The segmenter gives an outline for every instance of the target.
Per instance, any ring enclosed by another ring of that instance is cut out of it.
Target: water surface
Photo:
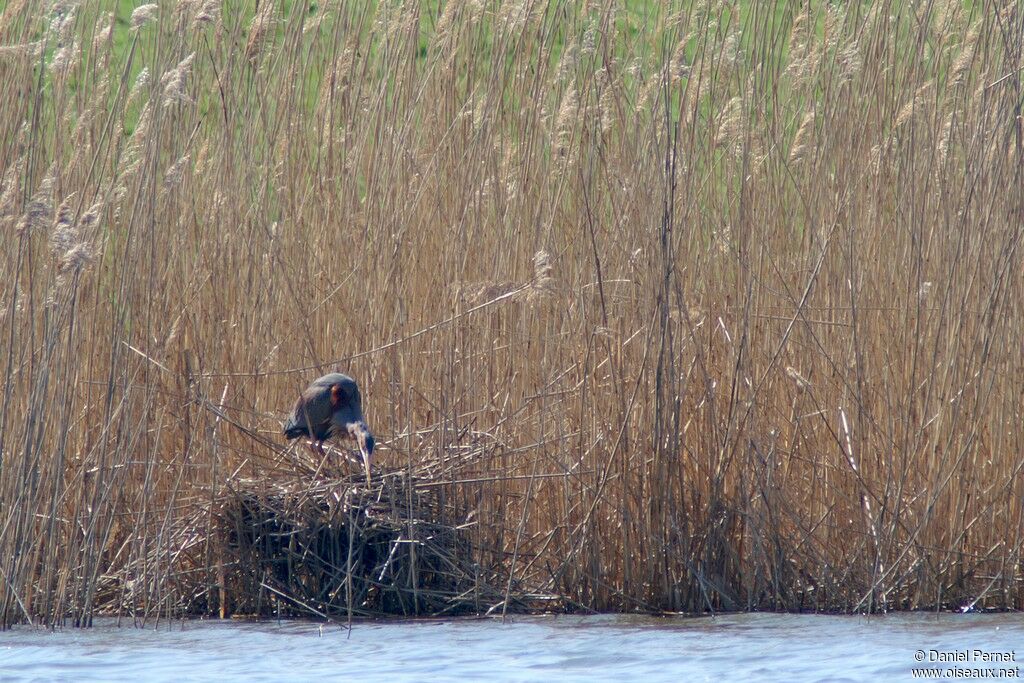
[[[886,681],[913,680],[913,668],[1012,668],[1018,663],[928,662],[934,653],[1017,652],[1024,658],[1024,616],[1013,614],[847,616],[748,614],[697,618],[660,618],[617,616],[568,616],[473,620],[356,623],[350,633],[342,626],[300,622],[230,622],[207,621],[163,622],[159,629],[139,629],[102,619],[91,629],[52,632],[23,628],[0,634],[0,680],[71,681],[197,681],[212,680],[296,681],[315,680],[460,681],[619,680],[664,681]]]

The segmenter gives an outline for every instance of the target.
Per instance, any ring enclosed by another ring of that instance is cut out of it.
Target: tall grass
[[[182,523],[236,476],[273,477],[288,470],[279,423],[302,385],[336,367],[358,377],[387,468],[474,449],[483,454],[477,473],[440,473],[484,563],[507,576],[509,586],[585,610],[1022,608],[1024,311],[1020,242],[1024,225],[1022,91],[1024,13],[1014,0],[880,2],[524,2],[237,3],[197,0],[134,7],[95,0],[10,0],[0,21],[0,624],[86,622],[114,601],[139,615],[160,615],[173,601],[181,551],[204,541]]]

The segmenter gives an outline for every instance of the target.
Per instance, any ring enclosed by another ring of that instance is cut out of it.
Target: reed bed
[[[450,603],[479,612],[544,608],[605,611],[1022,609],[1024,319],[1021,76],[1024,15],[1017,1],[539,2],[161,2],[133,7],[97,0],[10,0],[0,14],[0,624],[86,624],[101,610],[139,618],[308,606],[332,613],[441,612]],[[325,509],[306,493],[360,490],[339,473],[312,471],[278,436],[284,413],[308,380],[336,368],[357,377],[379,446],[379,494],[392,512],[370,533],[363,503]],[[240,530],[239,520],[310,530],[320,569],[294,565],[294,547]],[[399,573],[371,583],[385,545],[405,552]],[[413,557],[409,529],[440,539],[431,558]],[[337,547],[361,556],[365,571],[339,573]],[[340,538],[357,529],[370,535],[353,544]],[[273,541],[262,560],[248,552]]]

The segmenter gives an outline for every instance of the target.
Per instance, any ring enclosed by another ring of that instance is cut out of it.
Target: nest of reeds
[[[216,608],[209,603],[205,610],[222,614],[265,616],[278,615],[341,618],[355,616],[460,614],[480,610],[481,598],[500,600],[503,595],[481,575],[472,544],[457,522],[465,518],[437,482],[437,464],[421,461],[415,468],[375,472],[369,485],[358,470],[325,473],[322,464],[314,469],[299,467],[287,476],[232,479],[213,503],[213,528],[218,566]]]
[[[102,612],[146,617],[159,615],[241,617],[312,617],[337,620],[355,617],[456,615],[505,609],[528,610],[530,594],[501,571],[501,551],[475,527],[476,504],[490,479],[477,476],[498,445],[485,435],[463,434],[459,447],[433,450],[421,442],[417,457],[406,457],[407,466],[389,469],[376,466],[369,484],[360,466],[347,467],[345,453],[331,448],[325,458],[298,447],[282,449],[260,438],[247,460],[258,467],[245,477],[237,470],[206,495],[181,501],[184,514],[167,524],[162,518],[143,529],[114,524],[110,532],[112,547],[125,547],[132,533],[155,537],[144,552],[129,557],[99,577],[95,603]]]
[[[331,617],[341,614],[417,614],[425,612],[460,611],[454,600],[474,582],[469,549],[457,529],[436,521],[437,501],[429,490],[419,489],[402,473],[382,478],[369,488],[357,477],[311,481],[238,480],[220,501],[216,515],[221,552],[224,611],[260,615],[282,611]]]

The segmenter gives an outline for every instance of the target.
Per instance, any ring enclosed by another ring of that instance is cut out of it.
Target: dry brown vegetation
[[[836,2],[502,2],[260,3],[220,7],[219,0],[164,2],[112,15],[109,2],[10,0],[0,18],[0,622],[83,623],[107,607],[139,616],[219,609],[215,503],[241,481],[299,481],[297,455],[279,438],[280,422],[301,386],[322,372],[341,368],[361,381],[367,417],[380,440],[378,477],[430,460],[440,518],[464,528],[476,565],[506,590],[561,608],[602,610],[1022,608],[1024,323],[1021,77],[1024,14],[1016,0]],[[207,603],[185,600],[185,580],[205,582]],[[481,612],[499,606],[501,595],[480,594]]]

